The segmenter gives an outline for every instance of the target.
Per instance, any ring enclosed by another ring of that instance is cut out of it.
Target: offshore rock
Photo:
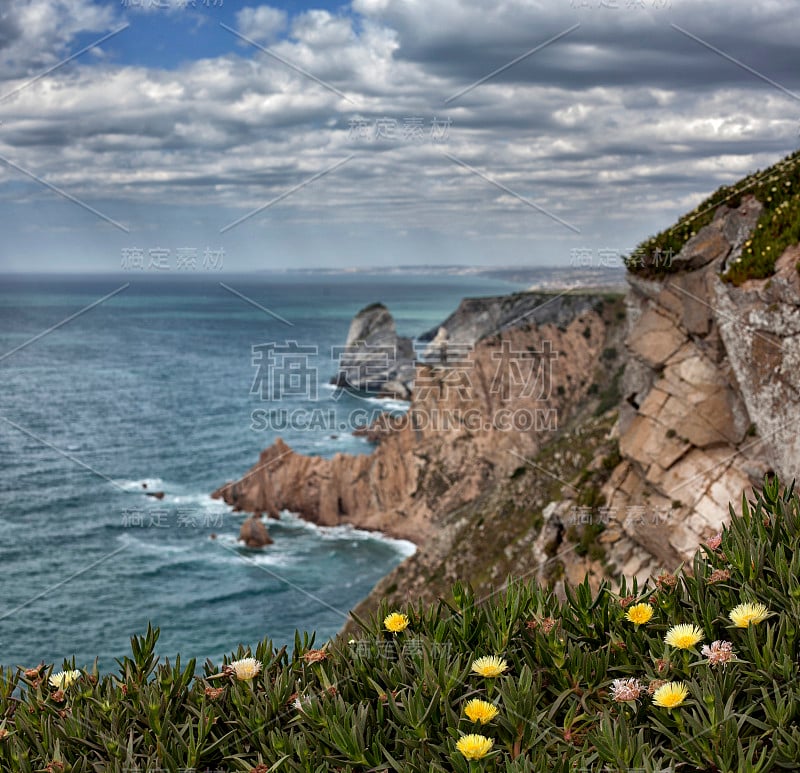
[[[339,356],[339,372],[332,382],[338,386],[362,392],[366,392],[403,399],[410,399],[414,373],[414,353],[411,339],[398,336],[394,319],[388,309],[382,303],[374,303],[358,312],[351,323],[345,345]]]
[[[254,514],[246,519],[241,526],[239,536],[239,540],[243,541],[247,547],[254,548],[260,548],[274,543],[260,517]]]

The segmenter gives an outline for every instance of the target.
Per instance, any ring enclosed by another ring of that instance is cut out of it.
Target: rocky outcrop
[[[409,400],[415,372],[413,343],[409,338],[398,336],[394,319],[384,304],[374,303],[358,312],[351,323],[345,345],[339,353],[339,372],[332,382],[341,387],[382,396],[390,396]]]
[[[714,290],[717,323],[740,394],[758,437],[763,440],[766,458],[773,469],[787,481],[800,476],[800,276],[796,267],[800,258],[800,245],[786,250],[777,262],[775,275],[769,280],[750,281],[737,288],[716,283]]]
[[[736,502],[771,469],[789,480],[797,476],[800,457],[798,370],[800,363],[800,284],[794,266],[797,259],[795,247],[779,261],[779,272],[769,280],[751,281],[739,287],[724,283],[719,277],[727,262],[737,259],[763,208],[753,197],[745,197],[737,208],[721,207],[710,224],[699,231],[673,260],[678,270],[658,280],[629,276],[627,346],[629,357],[622,386],[625,396],[620,418],[620,451],[623,458],[603,491],[612,512],[618,515],[611,527],[669,566],[690,558],[701,541],[719,531],[728,516],[728,502]],[[647,515],[633,522],[625,513],[644,510]]]
[[[776,276],[735,287],[721,282],[720,271],[738,257],[762,210],[758,201],[746,196],[737,207],[720,207],[711,223],[691,238],[673,260],[677,269],[655,280],[631,274],[626,298],[583,293],[524,293],[504,298],[467,299],[445,322],[419,337],[428,344],[415,365],[410,409],[403,417],[384,417],[365,432],[377,444],[373,455],[325,458],[300,456],[278,439],[243,478],[214,492],[237,509],[278,515],[284,508],[322,525],[350,524],[414,541],[420,549],[385,578],[357,611],[375,610],[378,601],[435,600],[456,580],[469,580],[481,594],[502,585],[507,575],[538,578],[562,592],[564,583],[626,575],[642,582],[662,569],[672,570],[727,521],[728,507],[773,470],[788,480],[797,477],[800,454],[800,370],[800,279],[795,268],[800,250],[792,247],[779,261]],[[347,341],[391,341],[397,334],[385,308],[376,305],[360,312]]]
[[[556,327],[565,327],[579,315],[588,311],[599,294],[562,292],[558,293],[526,292],[504,296],[463,299],[457,309],[444,322],[420,335],[418,341],[444,342],[473,345],[482,338],[493,333],[522,325],[552,325]]]

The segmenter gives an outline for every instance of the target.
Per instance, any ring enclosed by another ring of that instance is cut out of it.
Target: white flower
[[[252,679],[260,673],[261,669],[261,663],[252,657],[231,662],[225,670],[235,675],[236,679],[244,681]]]
[[[52,674],[49,679],[49,684],[53,687],[63,690],[79,679],[81,675],[81,670],[70,670],[68,671],[62,671]]]

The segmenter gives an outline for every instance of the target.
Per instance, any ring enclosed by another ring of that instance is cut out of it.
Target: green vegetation
[[[685,215],[672,227],[643,242],[625,261],[629,271],[647,277],[658,277],[679,270],[671,258],[679,253],[688,240],[711,222],[717,209],[724,204],[734,208],[739,205],[743,196],[752,194],[764,207],[751,240],[746,243],[740,256],[729,265],[723,278],[737,285],[748,279],[768,277],[774,273],[776,260],[788,246],[800,243],[800,151],[796,151],[768,169],[751,174],[733,186],[723,186],[693,210]]]
[[[594,412],[594,416],[601,416],[610,410],[615,409],[619,406],[622,397],[621,392],[621,382],[625,367],[624,365],[620,365],[614,373],[610,381],[606,382],[606,387],[599,391],[599,400]]]
[[[292,652],[264,640],[252,651],[241,648],[221,665],[161,662],[153,655],[158,630],[132,640],[132,656],[121,660],[116,674],[99,674],[96,668],[73,673],[75,662],[64,663],[65,673],[55,675],[51,666],[0,670],[0,768],[11,773],[179,770],[183,769],[302,773],[385,771],[431,773],[484,771],[514,773],[620,770],[714,772],[795,770],[800,754],[800,625],[800,498],[767,479],[763,491],[733,514],[730,528],[696,554],[690,572],[659,576],[653,585],[623,584],[616,593],[605,582],[595,594],[587,582],[568,590],[565,603],[540,586],[511,582],[499,594],[482,599],[456,584],[451,601],[399,611],[383,606],[350,642],[342,639],[316,650],[310,637],[297,635]]]

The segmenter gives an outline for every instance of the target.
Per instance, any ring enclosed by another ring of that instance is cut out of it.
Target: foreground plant
[[[665,643],[678,649],[690,649],[700,642],[704,637],[703,631],[698,626],[691,624],[679,624],[670,628],[665,637]]]
[[[626,613],[625,618],[637,626],[645,624],[653,617],[654,611],[653,607],[648,603],[641,603],[630,607]]]
[[[491,721],[498,715],[499,711],[496,705],[488,701],[480,699],[472,699],[465,705],[464,710],[465,715],[473,722],[477,722],[485,724]]]
[[[668,682],[658,688],[653,695],[653,703],[657,706],[668,708],[674,708],[680,706],[685,700],[689,693],[688,687],[684,683],[678,682]]]
[[[240,646],[220,663],[160,659],[156,654],[157,628],[131,640],[131,655],[120,659],[114,674],[66,661],[56,673],[50,663],[33,668],[0,669],[0,772],[14,773],[64,770],[69,773],[177,770],[273,771],[279,773],[380,770],[386,773],[525,773],[617,770],[768,773],[797,770],[800,745],[800,498],[770,480],[752,502],[743,501],[716,550],[703,546],[677,582],[656,582],[566,586],[566,602],[545,587],[509,580],[505,590],[483,603],[466,587],[455,584],[451,599],[398,612],[384,604],[360,625],[351,645],[344,636],[316,647],[314,635],[296,634],[293,646],[276,646],[267,638],[252,648]],[[659,599],[653,611],[667,626],[653,624],[646,609],[632,614],[637,599]],[[414,620],[414,639],[398,635]],[[727,576],[710,584],[715,571]]]
[[[736,658],[731,642],[717,640],[708,645],[704,645],[701,650],[701,654],[708,659],[709,665],[713,666],[720,665],[724,666]]]
[[[472,665],[471,670],[477,675],[488,678],[494,678],[503,674],[509,668],[506,660],[497,656],[485,656],[475,660]]]
[[[49,677],[49,684],[53,687],[59,690],[64,690],[74,683],[81,677],[81,670],[67,670],[54,673]]]
[[[408,626],[410,621],[407,615],[397,612],[393,612],[384,618],[384,625],[387,631],[394,633],[398,633],[404,631]]]

